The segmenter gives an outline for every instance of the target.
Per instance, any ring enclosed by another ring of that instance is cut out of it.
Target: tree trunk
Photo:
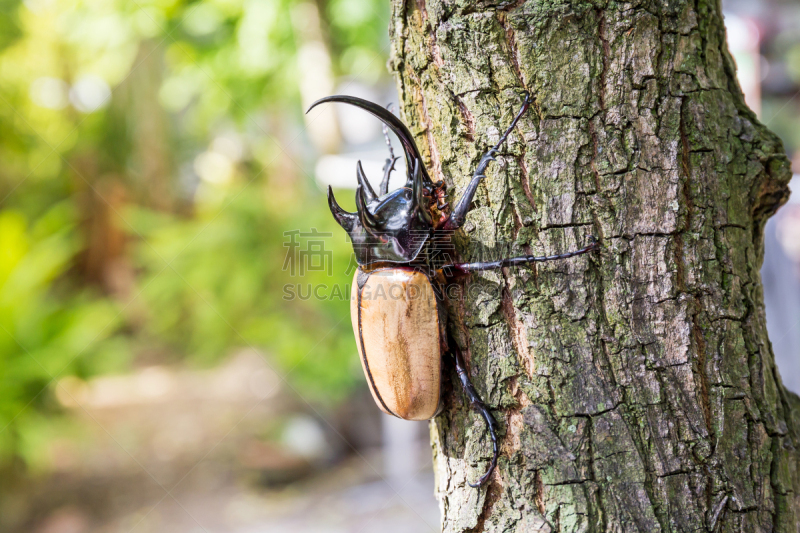
[[[789,165],[780,141],[746,108],[726,45],[721,9],[717,0],[619,2],[560,0],[510,3],[394,0],[391,67],[396,71],[405,120],[416,136],[434,179],[445,179],[456,198],[464,189],[482,153],[496,141],[529,90],[536,102],[489,169],[458,242],[461,257],[472,262],[492,255],[555,254],[579,248],[591,233],[601,239],[602,251],[573,259],[471,275],[460,300],[450,302],[450,329],[466,353],[472,380],[501,425],[501,456],[497,472],[482,490],[466,486],[485,470],[491,451],[482,419],[468,407],[450,372],[444,412],[431,423],[437,490],[445,532],[618,531],[798,531],[800,512],[798,460],[800,400],[782,387],[766,332],[760,276],[765,221],[788,196]]]

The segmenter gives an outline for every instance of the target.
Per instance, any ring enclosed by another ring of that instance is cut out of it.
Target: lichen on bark
[[[487,487],[476,491],[465,484],[481,475],[491,454],[483,424],[456,387],[448,387],[445,411],[430,424],[437,486],[444,532],[615,531],[799,531],[800,479],[797,448],[800,441],[800,400],[782,387],[766,332],[760,276],[764,222],[786,199],[790,170],[781,143],[745,105],[726,46],[721,8],[717,0],[614,1],[536,0],[509,2],[442,0],[393,0],[391,68],[396,72],[404,119],[416,137],[434,179],[445,179],[454,197],[463,191],[482,153],[497,140],[528,90],[536,102],[490,166],[458,243],[462,259],[487,258],[485,253],[554,254],[580,247],[591,233],[603,241],[601,252],[564,261],[472,275],[462,300],[449,302],[450,330],[467,355],[472,380],[501,425],[501,459]]]

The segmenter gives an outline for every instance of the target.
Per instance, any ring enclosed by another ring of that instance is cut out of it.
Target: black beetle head
[[[365,265],[380,262],[407,263],[415,259],[430,236],[433,226],[430,209],[433,185],[421,162],[421,157],[410,133],[402,122],[382,107],[358,98],[346,96],[332,96],[317,101],[308,110],[323,102],[343,102],[365,109],[383,121],[399,138],[405,151],[408,174],[405,186],[378,197],[365,176],[360,161],[357,166],[356,213],[347,212],[338,205],[329,186],[328,200],[331,211],[336,220],[350,235],[358,264]]]
[[[359,183],[356,190],[356,213],[350,213],[342,209],[336,201],[331,188],[328,189],[328,200],[331,211],[336,220],[350,235],[357,261],[361,265],[367,265],[378,262],[408,263],[415,259],[430,236],[432,225],[430,211],[430,189],[425,186],[422,179],[419,160],[417,158],[410,186],[399,188],[380,197],[376,196],[372,188],[364,175],[360,162],[357,167]]]

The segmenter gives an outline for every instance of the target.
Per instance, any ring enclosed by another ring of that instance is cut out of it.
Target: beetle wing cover
[[[359,292],[357,280],[354,280],[351,314],[362,366],[375,401],[383,411],[406,420],[427,420],[435,415],[439,407],[441,383],[441,361],[437,302],[431,283],[424,274],[408,269],[383,269],[371,273]]]

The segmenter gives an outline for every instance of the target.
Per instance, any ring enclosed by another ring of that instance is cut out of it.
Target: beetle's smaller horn
[[[428,223],[432,220],[424,198],[424,187],[422,179],[420,159],[416,158],[415,162],[412,181],[412,186],[415,203],[418,207],[422,216]]]
[[[366,195],[364,189],[361,184],[358,184],[356,192],[356,205],[359,219],[363,227],[370,233],[375,234],[378,226],[378,223],[373,214],[369,212],[366,202]]]
[[[375,192],[371,186],[365,174],[360,159],[357,163],[357,176],[358,182],[362,189],[366,197],[366,201],[370,202],[377,198],[377,196]]]
[[[351,213],[346,211],[339,206],[335,199],[331,186],[328,186],[328,201],[331,212],[336,220],[347,232],[351,231],[357,218],[355,213]]]

